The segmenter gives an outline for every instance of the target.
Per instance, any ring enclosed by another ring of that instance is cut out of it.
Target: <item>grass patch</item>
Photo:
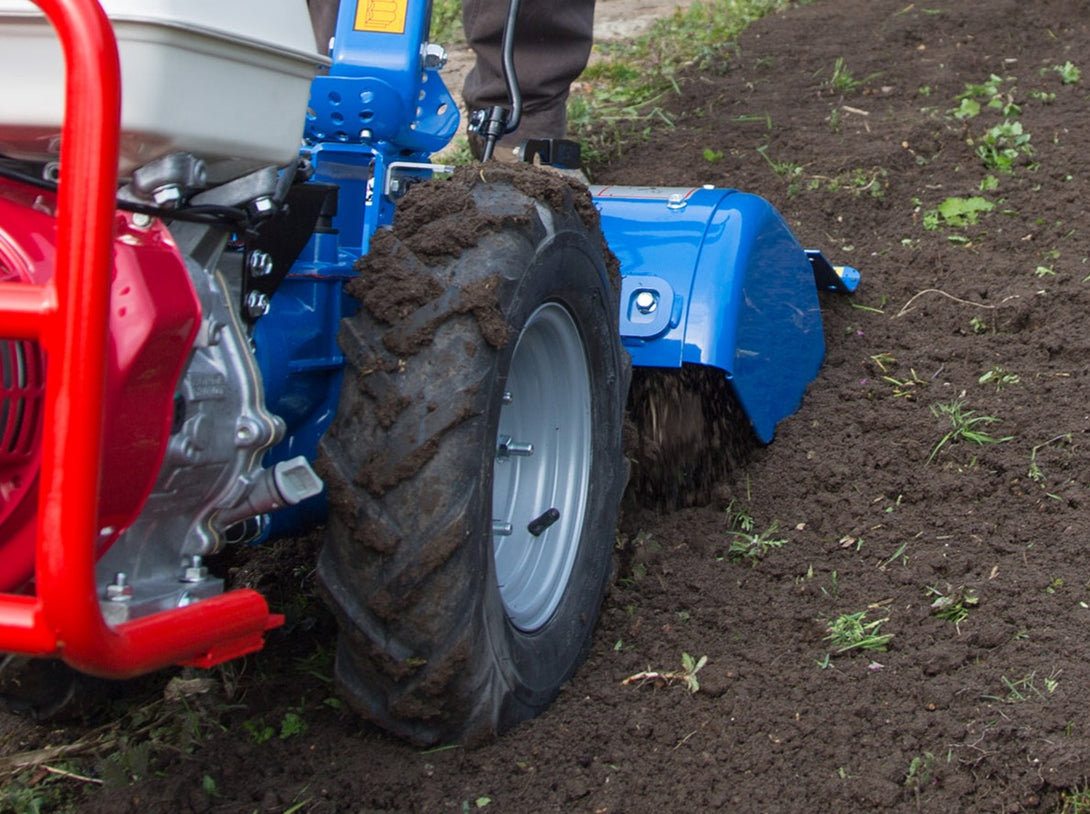
[[[599,58],[581,77],[583,92],[573,93],[568,108],[570,136],[582,143],[584,163],[593,166],[621,153],[622,145],[645,139],[653,130],[673,127],[672,99],[679,96],[678,76],[688,68],[715,71],[725,63],[739,34],[752,22],[768,14],[799,3],[789,0],[711,0],[696,3],[654,23],[648,32],[630,41],[602,42],[595,45]]]
[[[983,431],[983,427],[1001,420],[993,416],[977,416],[974,411],[965,409],[963,403],[959,399],[946,404],[936,404],[931,406],[931,413],[937,417],[945,417],[952,427],[933,448],[927,460],[928,465],[932,462],[942,448],[949,444],[965,441],[980,445],[1005,442],[1012,440],[1013,436],[995,437]]]

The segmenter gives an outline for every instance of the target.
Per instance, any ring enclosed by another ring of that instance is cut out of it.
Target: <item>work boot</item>
[[[505,136],[498,141],[492,155],[492,159],[504,163],[517,163],[522,161],[519,148],[528,139],[563,139],[566,135],[566,106],[561,104],[551,109],[528,114],[524,113],[515,133]],[[542,164],[545,168],[589,185],[589,180],[581,167],[570,168],[547,164]],[[468,135],[468,142],[472,154],[478,161],[482,159],[484,148],[484,139],[471,131]]]

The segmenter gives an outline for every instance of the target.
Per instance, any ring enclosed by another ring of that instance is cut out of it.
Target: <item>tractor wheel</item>
[[[448,181],[414,187],[400,205],[395,230],[377,235],[354,292],[362,306],[341,328],[347,368],[338,415],[321,446],[331,505],[328,540],[318,563],[319,580],[341,623],[334,673],[352,707],[384,728],[420,744],[478,743],[543,711],[585,657],[612,567],[617,510],[628,477],[620,436],[631,365],[618,340],[616,286],[604,263],[605,246],[584,190],[539,171],[488,166]],[[455,258],[437,254],[434,246],[471,244]],[[507,180],[483,182],[485,174]]]

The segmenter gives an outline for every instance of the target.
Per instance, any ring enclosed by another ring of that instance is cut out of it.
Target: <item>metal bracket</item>
[[[520,161],[528,163],[535,163],[535,158],[540,159],[540,163],[566,169],[581,169],[581,147],[579,143],[568,139],[527,139],[520,144],[516,151]]]
[[[411,183],[422,179],[407,175],[395,175],[399,171],[428,172],[448,174],[454,172],[455,167],[451,165],[422,162],[395,161],[388,164],[383,183],[383,194],[388,198],[394,199],[404,194]]]

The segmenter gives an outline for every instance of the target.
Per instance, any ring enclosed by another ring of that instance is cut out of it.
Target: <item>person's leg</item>
[[[517,22],[514,53],[516,70],[524,103],[523,116],[516,134],[500,143],[513,145],[526,138],[563,138],[566,134],[566,104],[571,84],[585,68],[591,50],[593,35],[594,0],[523,0]],[[463,0],[463,18],[467,40],[477,55],[476,64],[466,78],[463,93],[468,110],[509,104],[502,74],[502,33],[508,7],[506,0]]]

